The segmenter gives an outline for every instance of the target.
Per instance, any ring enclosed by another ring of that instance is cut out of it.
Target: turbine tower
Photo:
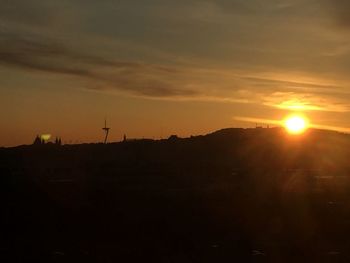
[[[107,140],[110,128],[108,126],[107,128],[106,122],[106,118],[105,121],[105,126],[101,129],[104,130],[105,134],[104,144],[108,143],[107,142]]]

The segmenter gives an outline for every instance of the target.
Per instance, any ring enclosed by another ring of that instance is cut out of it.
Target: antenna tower
[[[107,140],[110,128],[108,126],[107,128],[106,122],[106,118],[105,121],[105,126],[101,129],[104,130],[105,134],[104,144],[108,143],[107,142]]]

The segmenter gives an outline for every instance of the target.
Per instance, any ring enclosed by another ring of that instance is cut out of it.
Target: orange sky
[[[102,126],[106,117],[111,128],[110,139],[114,141],[120,140],[125,133],[128,137],[165,138],[172,134],[183,136],[207,133],[225,127],[254,127],[256,122],[274,123],[294,111],[302,111],[315,127],[346,131],[350,129],[349,77],[350,59],[350,12],[344,12],[350,8],[346,1],[283,0],[251,1],[236,0],[138,1],[134,0],[104,1],[63,0],[29,1],[13,0],[2,4],[0,12],[0,146],[11,146],[31,143],[37,134],[48,133],[62,137],[64,142],[97,142],[103,139]]]

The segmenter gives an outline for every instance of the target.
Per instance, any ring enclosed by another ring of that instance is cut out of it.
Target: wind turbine
[[[107,128],[106,122],[106,118],[105,121],[105,126],[101,129],[104,130],[105,134],[104,144],[108,143],[107,142],[107,140],[110,128],[108,126]]]

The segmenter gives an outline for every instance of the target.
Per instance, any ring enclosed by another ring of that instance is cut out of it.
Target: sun
[[[308,126],[309,126],[308,121],[304,116],[298,115],[291,115],[284,120],[284,125],[287,131],[291,134],[301,134],[307,130]]]

